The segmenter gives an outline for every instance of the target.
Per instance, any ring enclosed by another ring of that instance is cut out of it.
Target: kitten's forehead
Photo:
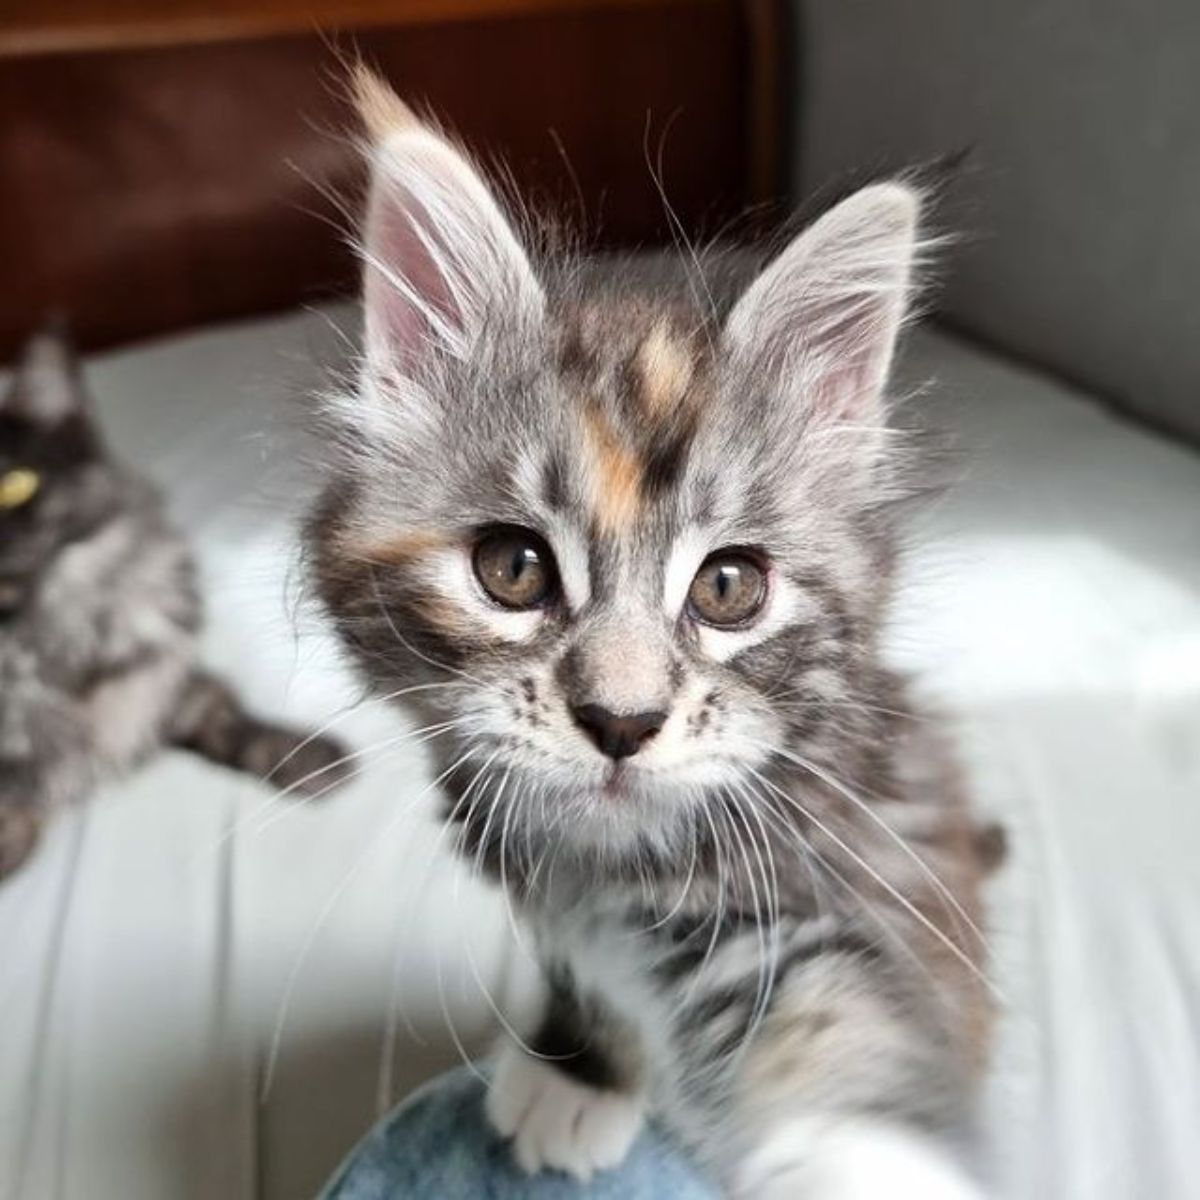
[[[645,299],[635,293],[620,299],[606,294],[563,307],[556,322],[559,357],[562,370],[590,382],[601,382],[613,371],[634,371],[632,381],[653,404],[653,398],[668,399],[661,390],[662,384],[677,391],[673,398],[686,389],[693,366],[709,345],[707,330],[688,306]]]
[[[542,498],[559,511],[568,506],[596,538],[619,540],[660,522],[664,508],[679,512],[677,488],[683,477],[698,425],[715,394],[715,371],[709,333],[687,311],[631,301],[618,305],[601,303],[580,306],[565,314],[559,328],[557,351],[557,386],[565,412],[558,444],[549,449]]]

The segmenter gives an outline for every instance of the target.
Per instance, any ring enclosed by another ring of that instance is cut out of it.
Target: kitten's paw
[[[737,1200],[890,1200],[985,1200],[984,1192],[937,1146],[916,1134],[881,1122],[838,1122],[834,1124],[797,1120],[781,1127],[748,1156],[735,1176],[732,1194]]]
[[[513,1139],[513,1153],[520,1167],[530,1175],[546,1167],[556,1168],[586,1182],[595,1171],[618,1166],[624,1159],[641,1128],[645,1116],[641,1096],[612,1091],[601,1091],[574,1081],[549,1062],[533,1058],[512,1045],[502,1050],[487,1098],[487,1114],[493,1127],[504,1137]]]
[[[0,880],[16,871],[30,856],[39,839],[42,821],[40,811],[26,804],[5,804],[0,801]]]
[[[285,729],[270,728],[258,733],[253,750],[252,770],[269,784],[294,799],[312,799],[322,797],[348,779],[354,770],[354,758],[342,743],[328,736],[307,736]]]

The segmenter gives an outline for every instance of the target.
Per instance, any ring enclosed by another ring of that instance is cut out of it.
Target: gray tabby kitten
[[[332,784],[341,774],[339,744],[266,723],[244,713],[228,687],[199,668],[197,653],[201,608],[191,560],[183,540],[169,525],[156,491],[109,459],[94,427],[77,364],[62,338],[48,332],[31,339],[0,403],[0,878],[28,857],[48,812],[80,797],[96,783],[120,774],[163,745],[185,746],[219,762],[269,778],[275,786],[313,792]]]
[[[487,1110],[527,1171],[558,1167],[582,1178],[621,1161],[647,1114],[662,1122],[735,1197],[977,1197],[955,1156],[985,1059],[989,1017],[977,894],[987,859],[942,735],[914,711],[905,682],[882,665],[878,648],[893,564],[892,509],[904,493],[883,394],[912,279],[920,196],[904,182],[871,186],[833,208],[728,298],[631,270],[531,258],[470,162],[435,130],[418,123],[380,81],[359,78],[372,174],[365,228],[365,352],[356,390],[331,406],[341,449],[308,534],[315,581],[337,629],[374,685],[448,731],[435,741],[439,780],[464,853],[502,883],[535,942],[545,973],[545,1003],[536,1025],[500,1053]]]

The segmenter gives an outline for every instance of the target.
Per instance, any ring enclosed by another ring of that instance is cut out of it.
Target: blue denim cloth
[[[651,1129],[643,1130],[621,1167],[598,1173],[587,1185],[550,1170],[529,1178],[512,1161],[508,1146],[488,1125],[484,1111],[485,1085],[473,1071],[462,1067],[427,1084],[376,1125],[327,1184],[319,1200],[521,1200],[717,1200],[718,1192],[665,1137]]]

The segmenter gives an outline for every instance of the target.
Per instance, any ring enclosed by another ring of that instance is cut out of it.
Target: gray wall
[[[941,306],[950,319],[987,340],[1058,371],[1160,425],[1200,438],[1200,0],[798,0],[798,188],[802,196],[851,170],[920,161],[972,144],[976,151],[964,184],[968,243],[955,250]]]

